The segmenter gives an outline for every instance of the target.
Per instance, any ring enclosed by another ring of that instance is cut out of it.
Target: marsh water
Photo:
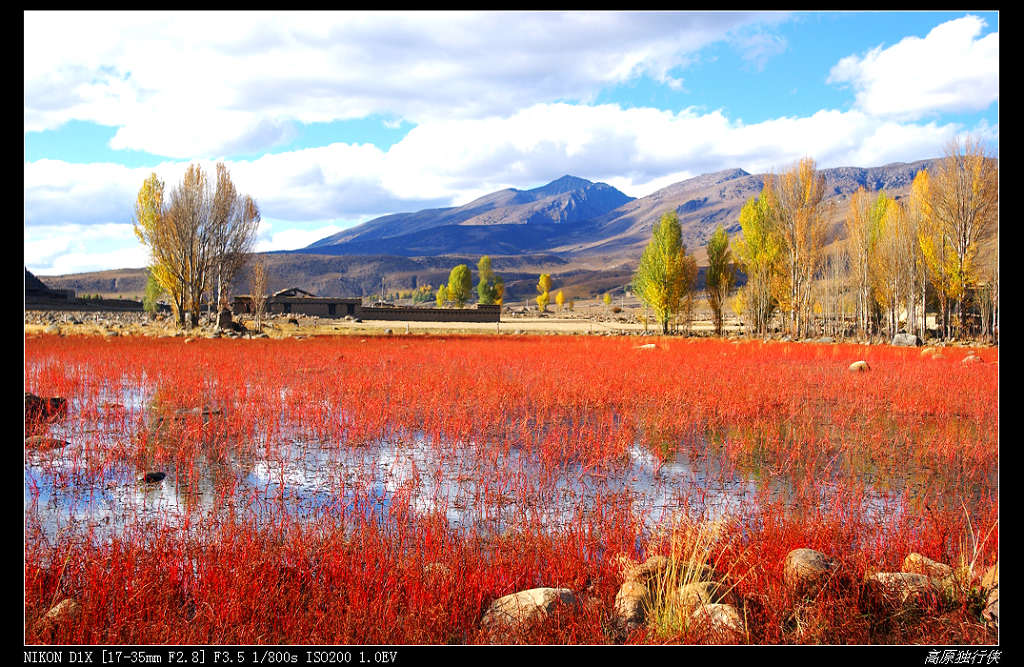
[[[100,409],[89,409],[70,398],[67,419],[50,427],[49,436],[67,441],[67,446],[42,451],[26,449],[25,482],[25,533],[48,541],[73,534],[106,540],[128,530],[186,530],[202,540],[204,528],[223,521],[248,521],[261,526],[284,520],[340,525],[370,518],[385,522],[406,513],[443,517],[450,527],[494,534],[525,523],[559,529],[596,512],[623,511],[641,517],[649,528],[681,513],[698,520],[742,515],[764,499],[781,500],[799,512],[798,479],[767,467],[727,468],[711,440],[662,453],[638,439],[622,457],[594,468],[566,462],[555,467],[544,463],[526,447],[491,447],[485,442],[436,442],[415,431],[387,440],[350,445],[311,438],[299,424],[285,423],[273,438],[202,449],[197,457],[139,457],[137,436],[148,429],[149,439],[198,436],[205,424],[223,418],[219,411],[187,413],[198,429],[184,434],[163,433],[154,425],[155,401],[153,392],[130,387],[104,394]],[[859,470],[863,490],[859,512],[886,516],[900,512],[920,481],[919,475],[878,478],[871,471]],[[839,503],[840,476],[851,474],[852,462],[835,464],[815,484],[818,503]],[[167,474],[159,483],[145,483],[139,477],[153,469]]]

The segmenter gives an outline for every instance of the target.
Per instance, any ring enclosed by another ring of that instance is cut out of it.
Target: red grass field
[[[46,430],[69,445],[44,451],[25,448],[25,642],[61,644],[228,644],[665,643],[982,644],[996,641],[971,595],[906,615],[868,605],[860,582],[871,571],[897,571],[910,551],[955,566],[967,560],[978,573],[998,560],[998,362],[995,348],[974,350],[985,363],[961,364],[968,350],[948,347],[938,360],[907,348],[662,338],[655,349],[638,349],[636,339],[585,337],[327,337],[298,340],[199,340],[38,336],[25,337],[25,391],[68,398],[68,416]],[[718,519],[729,539],[715,562],[734,576],[746,631],[727,638],[643,627],[623,636],[610,631],[622,555],[637,561],[667,549],[665,526],[679,520]],[[492,599],[536,586],[570,587],[581,602],[498,641],[479,624]],[[840,561],[844,574],[809,604],[795,599],[782,582],[783,560],[797,547],[812,547]],[[46,612],[66,597],[79,602],[75,623],[43,623]],[[155,485],[137,481],[149,470],[168,473]],[[871,371],[848,372],[849,363],[864,359]]]

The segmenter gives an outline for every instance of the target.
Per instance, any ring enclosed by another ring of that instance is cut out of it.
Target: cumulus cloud
[[[778,170],[805,156],[814,157],[819,167],[870,166],[940,156],[947,141],[969,129],[986,142],[998,139],[998,126],[918,123],[882,118],[857,110],[824,110],[808,116],[779,118],[752,124],[735,121],[719,110],[703,113],[691,108],[676,112],[647,108],[556,103],[535,105],[509,115],[458,121],[441,119],[423,122],[386,151],[369,144],[336,144],[227,163],[238,191],[255,196],[264,220],[257,237],[256,251],[296,249],[359,222],[390,213],[464,204],[481,195],[506,187],[530,188],[567,173],[611,184],[631,196],[642,197],[660,188],[703,173],[739,167],[755,174]],[[146,264],[146,252],[132,237],[130,220],[139,186],[153,170],[170,188],[180,182],[188,162],[166,162],[153,169],[107,164],[74,164],[52,160],[25,163],[26,265],[44,275]],[[201,161],[208,173],[214,173],[213,161]]]
[[[509,13],[198,12],[28,12],[25,16],[25,131],[52,129],[73,118],[119,128],[111,144],[115,149],[133,149],[178,159],[262,151],[288,138],[294,123],[329,122],[383,113],[417,123],[446,118],[505,116],[520,108],[557,100],[590,101],[602,89],[643,75],[678,88],[680,71],[699,50],[743,28],[773,24],[786,18],[779,14],[713,13],[523,12],[514,14],[515,29],[509,29]]]
[[[532,188],[567,173],[611,183],[632,196],[645,196],[669,179],[737,167],[753,172],[766,172],[809,154],[822,166],[877,166],[889,162],[939,156],[945,142],[966,128],[955,124],[917,124],[877,118],[861,111],[824,110],[805,117],[787,117],[751,124],[732,120],[719,110],[703,113],[688,108],[675,113],[656,109],[556,103],[535,105],[507,116],[468,120],[434,120],[420,124],[386,151],[369,144],[339,144],[263,156],[257,160],[227,162],[237,189],[256,198],[265,219],[323,224],[366,219],[389,213],[463,204],[475,197],[505,187]],[[130,222],[137,189],[153,169],[106,165],[82,165],[42,159],[25,165],[26,224]],[[154,170],[171,187],[180,181],[187,162],[166,162]],[[998,127],[981,127],[988,136],[996,136]],[[212,161],[200,162],[212,174]]]
[[[941,112],[966,112],[983,110],[998,99],[999,77],[999,32],[993,32],[981,37],[986,21],[976,16],[968,15],[936,26],[925,38],[908,37],[887,48],[879,46],[862,55],[852,55],[842,59],[830,70],[827,83],[851,86],[856,92],[856,107],[868,114],[913,119]]]
[[[118,268],[134,268],[147,266],[149,258],[147,250],[137,242],[130,224],[107,223],[98,225],[67,224],[56,226],[43,225],[26,229],[24,263],[29,270],[39,275],[58,275]]]
[[[319,240],[343,230],[345,226],[333,224],[312,228],[292,229],[285,229],[276,232],[272,230],[273,225],[263,221],[256,240],[254,250],[258,252],[265,252],[281,250],[291,250],[305,247]]]

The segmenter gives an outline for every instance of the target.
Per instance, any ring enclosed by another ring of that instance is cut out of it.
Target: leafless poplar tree
[[[255,323],[256,331],[262,331],[262,320],[266,305],[268,284],[266,268],[262,261],[254,261],[250,273],[250,289],[251,301]]]
[[[789,281],[791,326],[795,335],[801,336],[808,330],[811,317],[813,279],[820,269],[826,224],[827,207],[824,198],[825,193],[824,176],[817,171],[814,160],[810,158],[803,158],[793,167],[779,176],[769,177],[773,199],[773,206],[776,210],[780,233],[785,245],[784,255]]]
[[[988,155],[979,141],[969,137],[964,140],[954,139],[947,147],[945,156],[934,171],[931,190],[933,214],[953,257],[951,269],[952,279],[950,296],[955,302],[958,321],[962,322],[964,301],[967,291],[978,281],[975,261],[980,243],[988,239],[995,233],[998,222],[998,167],[996,161]]]

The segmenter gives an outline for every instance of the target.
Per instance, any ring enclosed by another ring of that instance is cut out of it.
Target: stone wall
[[[328,318],[342,318],[346,316],[367,320],[410,321],[453,322],[500,322],[500,305],[480,305],[460,309],[456,308],[436,308],[403,306],[387,307],[362,306],[360,299],[350,298],[294,297],[268,297],[264,312],[271,314],[307,315]],[[248,296],[238,296],[233,300],[232,311],[236,314],[251,313],[251,302]]]
[[[38,297],[30,299],[27,295],[24,306],[24,310],[56,310],[79,311],[143,311],[143,304],[138,301],[123,299],[49,299]]]
[[[446,322],[500,322],[500,306],[494,305],[490,306],[478,305],[473,308],[437,308],[415,307],[361,307],[357,312],[357,317],[366,320],[415,321]]]

